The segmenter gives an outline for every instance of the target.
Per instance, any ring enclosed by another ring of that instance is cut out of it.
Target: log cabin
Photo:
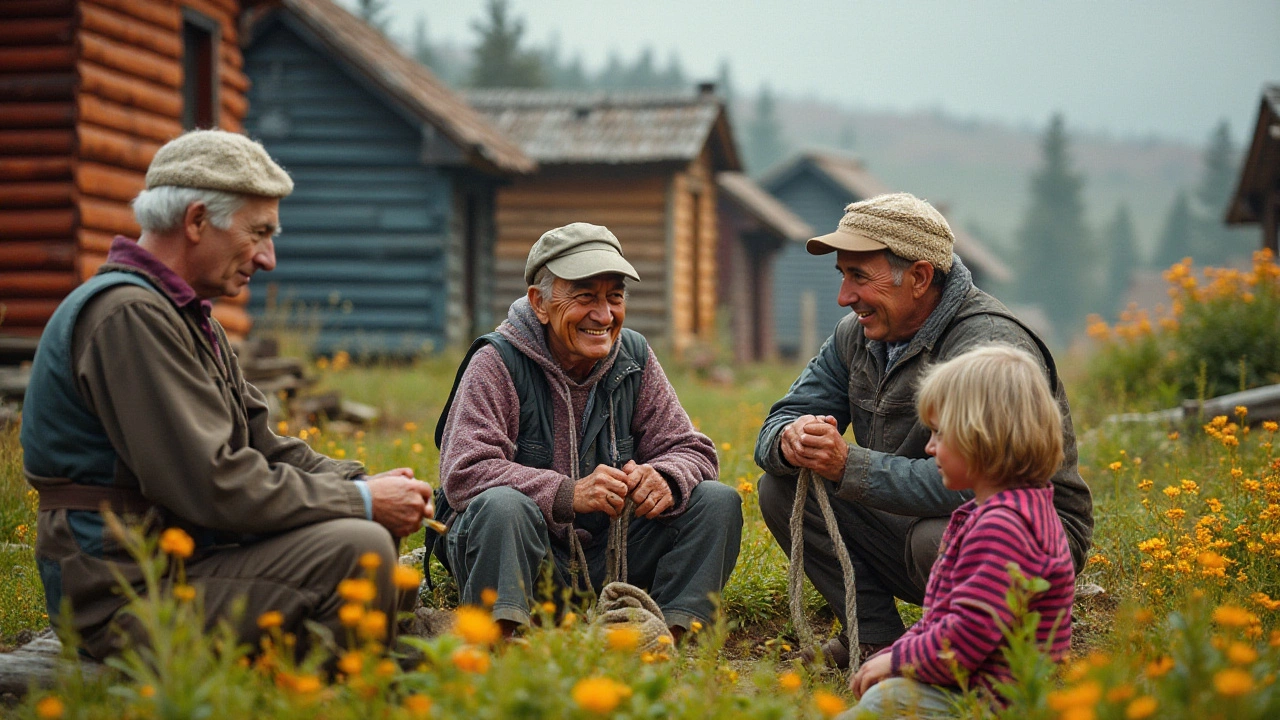
[[[5,0],[0,28],[0,303],[4,309],[0,333],[37,338],[59,302],[100,266],[115,234],[136,238],[140,234],[129,203],[144,186],[145,172],[158,147],[187,129],[213,127],[242,132],[249,81],[243,73],[238,31],[241,0]],[[242,337],[250,329],[244,294],[215,304],[215,315],[233,337]]]
[[[577,221],[604,225],[615,233],[642,280],[630,286],[626,325],[644,334],[654,343],[680,353],[695,342],[710,342],[715,338],[717,295],[717,172],[742,170],[723,102],[709,83],[689,92],[648,91],[625,93],[495,89],[467,92],[467,99],[539,164],[539,171],[498,190],[493,313],[501,319],[512,301],[527,292],[522,274],[529,249],[544,231]]]
[[[1280,254],[1280,85],[1272,85],[1264,89],[1252,141],[1233,196],[1228,206],[1225,221],[1228,225],[1259,224],[1261,229],[1261,248],[1268,249],[1274,254]]]
[[[776,359],[778,355],[773,314],[773,277],[776,260],[786,247],[803,242],[816,234],[811,227],[746,175],[739,172],[722,172],[717,176],[720,238],[717,263],[719,270],[718,289],[721,312],[727,315],[733,358],[736,363],[768,361]]]
[[[283,232],[276,242],[278,269],[254,276],[251,309],[256,318],[273,312],[285,324],[305,331],[314,352],[404,356],[469,341],[506,315],[491,315],[495,196],[498,186],[537,167],[525,154],[423,66],[403,53],[384,35],[330,0],[281,0],[253,9],[244,69],[253,82],[246,127],[295,178],[295,192],[280,203]]]
[[[835,230],[847,204],[890,192],[896,191],[869,172],[857,158],[831,152],[806,152],[793,157],[760,179],[759,184],[821,235]],[[817,346],[801,347],[805,329],[801,320],[805,292],[813,294],[811,301],[816,307],[816,327],[809,332],[819,343],[830,335],[847,310],[835,303],[841,280],[834,266],[834,257],[808,255],[803,243],[788,245],[777,262],[773,283],[774,319],[778,348],[783,355],[806,359],[818,350]],[[987,284],[1008,282],[1013,277],[1008,266],[974,237],[952,223],[956,251],[973,274],[975,283],[988,290]]]

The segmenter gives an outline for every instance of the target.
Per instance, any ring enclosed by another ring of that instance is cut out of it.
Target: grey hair
[[[532,287],[537,287],[541,298],[550,300],[555,281],[558,277],[545,264],[536,272]],[[628,278],[625,276],[621,276],[625,298]]]
[[[211,225],[223,230],[229,229],[232,216],[245,205],[246,198],[241,195],[217,190],[169,186],[161,186],[143,190],[132,202],[135,217],[143,230],[153,232],[168,232],[176,229],[182,224],[186,210],[191,203],[201,203],[206,207]]]
[[[906,271],[911,268],[915,261],[900,257],[887,248],[884,252],[889,265],[894,287],[898,287],[902,285]],[[946,274],[935,267],[931,285],[941,286],[945,282]]]

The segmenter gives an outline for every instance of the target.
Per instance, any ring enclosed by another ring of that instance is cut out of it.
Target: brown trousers
[[[308,651],[310,638],[303,622],[310,619],[328,628],[341,646],[348,632],[338,620],[338,609],[345,603],[337,593],[337,585],[344,579],[365,576],[366,572],[358,563],[363,553],[374,552],[382,559],[375,578],[378,596],[370,608],[383,611],[388,617],[387,638],[394,637],[397,608],[410,609],[418,594],[414,591],[397,593],[390,576],[398,560],[396,545],[388,531],[378,523],[357,519],[339,519],[309,525],[246,545],[218,549],[192,560],[187,566],[188,581],[203,595],[207,630],[225,618],[232,622],[240,642],[256,647],[263,632],[256,623],[261,614],[278,610],[284,617],[283,631],[296,634],[298,641],[297,652],[300,657]],[[83,648],[95,657],[105,657],[121,650],[122,639],[146,640],[133,618],[118,612],[113,622],[83,637]],[[245,604],[238,617],[233,615],[240,601]]]

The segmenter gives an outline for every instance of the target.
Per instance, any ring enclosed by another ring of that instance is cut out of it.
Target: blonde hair
[[[1045,486],[1063,461],[1062,417],[1044,372],[1035,359],[1026,352],[1008,345],[989,345],[976,348],[930,368],[922,379],[917,396],[918,417],[941,436],[965,461],[968,470],[1003,486]]]

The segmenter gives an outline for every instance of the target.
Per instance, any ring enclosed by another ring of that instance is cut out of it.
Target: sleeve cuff
[[[835,489],[836,496],[843,500],[854,502],[861,501],[866,491],[866,481],[870,474],[871,452],[865,448],[855,444],[849,443],[844,475]]]
[[[353,481],[359,491],[363,501],[366,520],[373,520],[372,503],[371,494],[363,474]]]
[[[553,500],[552,515],[552,520],[559,523],[572,523],[576,515],[573,509],[574,493],[576,482],[571,478],[566,476],[560,485]]]

